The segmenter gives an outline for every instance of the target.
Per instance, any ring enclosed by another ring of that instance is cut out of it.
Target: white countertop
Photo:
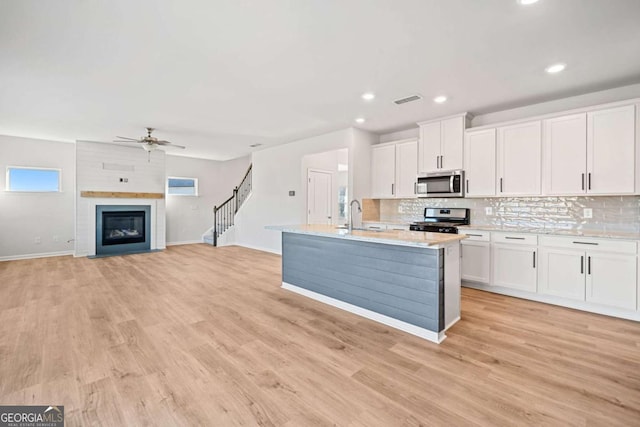
[[[640,240],[640,233],[610,232],[590,230],[567,230],[549,229],[518,227],[504,227],[484,225],[469,225],[467,226],[459,226],[460,233],[464,233],[465,230],[489,231],[534,234],[581,237],[604,238],[627,240]]]
[[[268,226],[264,228],[268,229],[299,234],[304,234],[369,242],[395,245],[419,247],[433,247],[441,244],[459,241],[466,238],[466,235],[411,231],[395,230],[378,231],[362,230],[354,230],[351,232],[345,229],[341,229],[333,225],[289,225],[287,226]]]

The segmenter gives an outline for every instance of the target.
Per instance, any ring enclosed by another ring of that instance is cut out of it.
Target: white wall
[[[74,238],[74,199],[75,177],[75,148],[74,144],[6,136],[0,136],[0,260],[72,253],[73,242],[67,242]],[[6,166],[30,166],[62,169],[61,193],[32,193],[6,192]],[[40,245],[34,242],[38,236],[41,240]]]
[[[249,156],[223,162],[217,161],[167,155],[166,160],[166,176],[198,178],[198,197],[189,196],[167,195],[166,200],[166,214],[167,244],[174,244],[200,242],[203,233],[213,225],[213,207],[220,204],[233,194],[233,188],[238,185],[246,172],[250,162]]]
[[[90,212],[95,203],[109,204],[115,199],[93,199],[80,197],[81,191],[147,192],[158,193],[165,193],[165,153],[161,150],[154,151],[149,154],[139,146],[128,147],[111,144],[79,141],[76,144],[76,178],[77,182],[76,207],[76,235],[75,256],[95,255],[95,216],[95,212]],[[152,240],[152,249],[165,249],[165,199],[148,199],[150,204],[155,206],[155,216],[152,220],[153,233]],[[119,169],[129,167],[133,170],[113,170],[114,166]],[[126,178],[129,182],[120,182],[120,178]],[[119,199],[121,201],[130,199]]]
[[[281,236],[279,232],[265,229],[265,225],[287,225],[304,223],[305,217],[306,200],[303,177],[302,160],[305,155],[318,153],[345,148],[349,148],[349,192],[355,197],[361,198],[369,193],[370,159],[370,146],[373,141],[377,141],[377,136],[364,131],[350,128],[254,152],[252,157],[253,167],[253,192],[251,197],[239,212],[236,218],[235,243],[240,245],[278,253],[281,253]],[[296,191],[296,195],[292,197],[288,195],[290,190]]]

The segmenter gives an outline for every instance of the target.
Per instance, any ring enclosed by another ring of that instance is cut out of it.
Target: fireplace
[[[111,255],[150,251],[150,206],[140,205],[96,205],[96,255]]]

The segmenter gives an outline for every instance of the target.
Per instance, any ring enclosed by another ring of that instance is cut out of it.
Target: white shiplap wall
[[[91,199],[80,197],[80,191],[154,192],[159,193],[165,193],[165,166],[166,160],[165,153],[160,150],[151,152],[150,158],[147,152],[138,146],[128,147],[101,143],[78,141],[76,147],[76,227],[75,256],[95,255],[95,247],[91,247],[94,241],[91,237],[95,235],[94,221],[91,217],[96,212],[90,212],[96,204],[109,204],[110,199]],[[151,249],[164,249],[166,245],[165,199],[149,199],[149,205],[155,205],[155,221],[152,217],[152,229],[155,222],[155,246]],[[119,169],[133,169],[131,170],[113,170],[104,168],[103,164],[117,165]],[[127,178],[128,182],[124,183],[120,182],[120,178]],[[129,199],[118,199],[119,203]],[[131,201],[140,202],[140,198]]]

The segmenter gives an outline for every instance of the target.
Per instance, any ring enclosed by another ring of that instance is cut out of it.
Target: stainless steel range
[[[470,222],[470,209],[464,208],[431,208],[427,207],[424,211],[424,220],[410,224],[410,230],[416,231],[458,234],[458,226],[463,225],[468,225]]]

